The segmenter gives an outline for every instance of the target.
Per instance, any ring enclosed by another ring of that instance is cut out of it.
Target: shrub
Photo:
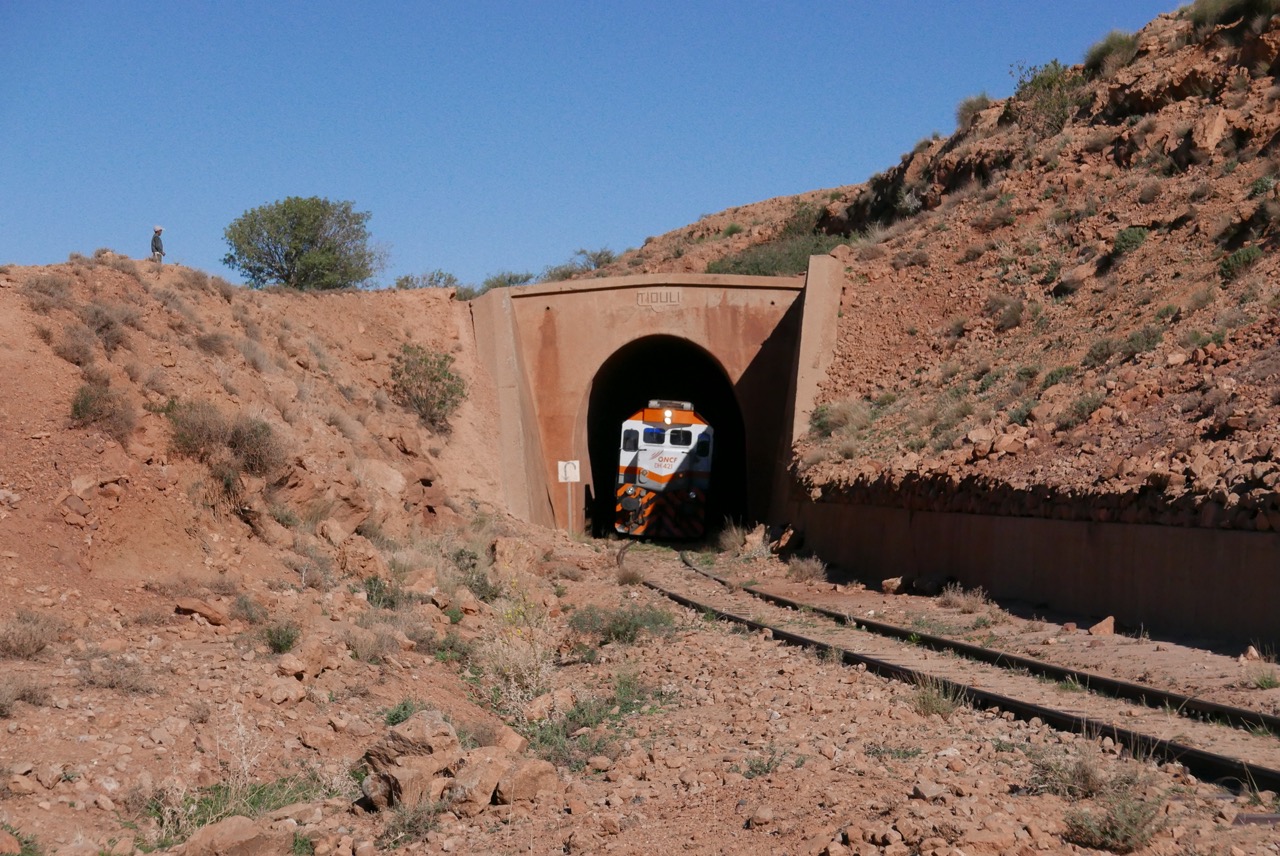
[[[240,594],[232,605],[229,613],[231,618],[242,621],[248,624],[256,625],[264,622],[268,616],[267,609],[247,594]]]
[[[1083,67],[1084,72],[1088,77],[1109,76],[1132,61],[1137,51],[1137,35],[1119,30],[1113,30],[1089,48],[1084,58]]]
[[[1241,274],[1247,270],[1260,260],[1263,254],[1261,249],[1255,245],[1238,249],[1222,260],[1219,266],[1219,274],[1224,281],[1229,282],[1235,279]]]
[[[22,292],[32,310],[40,314],[48,314],[51,310],[69,308],[72,304],[72,279],[64,274],[40,274],[33,277],[23,285]]]
[[[809,258],[814,255],[822,255],[848,240],[840,235],[810,234],[790,235],[765,243],[757,244],[720,259],[711,261],[706,268],[706,273],[763,276],[786,276],[803,274],[808,270]]]
[[[285,621],[277,622],[267,626],[263,631],[263,636],[269,647],[275,654],[282,654],[292,650],[301,634],[301,629],[294,621]]]
[[[827,568],[824,562],[816,557],[795,558],[788,563],[786,575],[790,579],[800,582],[812,582],[826,580]]]
[[[1095,341],[1089,348],[1081,362],[1086,367],[1095,367],[1103,365],[1116,353],[1117,347],[1116,341],[1109,337],[1104,337]]]
[[[1068,430],[1086,421],[1102,404],[1105,399],[1105,394],[1101,392],[1085,393],[1074,400],[1059,420],[1058,427],[1063,430]]]
[[[1029,399],[1009,408],[1008,415],[1009,420],[1012,424],[1025,425],[1037,403],[1035,399]]]
[[[856,431],[868,427],[874,419],[873,411],[869,404],[861,399],[818,405],[810,415],[810,428],[816,435],[825,437],[840,432]]]
[[[619,609],[607,610],[591,605],[573,613],[569,622],[570,629],[581,634],[598,637],[600,645],[615,642],[632,645],[643,632],[657,633],[664,630],[674,624],[671,614],[655,607],[633,605]]]
[[[1024,304],[1021,299],[1007,295],[993,294],[988,297],[985,306],[986,313],[994,319],[994,329],[1000,333],[1017,327],[1021,324],[1024,308]]]
[[[984,609],[990,604],[987,594],[981,587],[966,591],[960,583],[948,583],[943,589],[938,600],[938,604],[943,607],[956,608],[963,614],[972,614]]]
[[[419,711],[427,708],[412,698],[405,698],[393,707],[383,711],[383,719],[386,725],[395,726],[406,721]]]
[[[1276,184],[1276,179],[1271,176],[1263,176],[1251,183],[1249,189],[1249,197],[1254,198],[1266,195],[1272,191]]]
[[[1119,347],[1119,353],[1123,359],[1128,360],[1138,355],[1152,350],[1162,341],[1163,333],[1158,328],[1151,326],[1145,326],[1139,330],[1132,332]]]
[[[1143,244],[1148,236],[1148,229],[1141,227],[1129,227],[1121,230],[1117,235],[1113,247],[1113,256],[1119,257],[1135,250]]]
[[[284,451],[277,440],[270,424],[261,419],[241,416],[231,425],[226,442],[228,447],[245,472],[258,476],[266,476],[283,466],[285,459]]]
[[[1195,0],[1188,11],[1188,16],[1196,30],[1202,30],[1212,27],[1236,23],[1233,32],[1238,28],[1252,26],[1255,20],[1273,15],[1280,10],[1280,4],[1273,0]]]
[[[171,445],[176,454],[204,462],[211,460],[218,452],[227,446],[232,426],[215,406],[207,402],[190,401],[178,403],[168,414],[172,429]]]
[[[1055,59],[1042,66],[1023,67],[1019,69],[1015,94],[1009,105],[1018,121],[1034,133],[1044,136],[1052,136],[1060,133],[1075,111],[1085,104],[1086,95],[1083,91],[1084,77]]]
[[[991,105],[991,101],[985,91],[976,95],[965,98],[957,105],[955,114],[957,129],[962,131],[968,128],[977,116]]]
[[[155,685],[149,678],[143,665],[130,657],[101,657],[90,661],[81,672],[80,681],[83,686],[104,689],[111,689],[134,695],[154,694],[157,690]]]
[[[31,659],[38,655],[56,639],[60,631],[60,626],[53,620],[43,615],[27,611],[19,611],[14,618],[0,625],[0,656],[21,659]]]
[[[72,402],[71,417],[77,426],[96,425],[123,446],[136,427],[136,414],[131,403],[123,393],[113,391],[104,385],[87,383],[80,386]]]
[[[466,383],[451,370],[453,357],[442,352],[430,351],[418,345],[404,344],[394,360],[391,373],[393,399],[402,405],[416,412],[426,424],[436,429],[447,428],[448,418],[466,397]]]
[[[956,685],[930,676],[922,676],[917,679],[915,693],[912,706],[914,711],[921,716],[937,715],[946,720],[954,713],[956,709],[967,704],[967,698],[963,689]]]
[[[430,288],[459,288],[460,282],[456,276],[437,268],[425,274],[413,274],[400,276],[394,281],[394,286],[397,290]]]
[[[198,348],[206,354],[222,356],[227,354],[231,349],[231,339],[227,334],[220,332],[196,335],[195,342]]]
[[[94,302],[85,307],[81,314],[85,324],[96,336],[101,343],[108,356],[127,341],[124,328],[126,324],[136,326],[138,319],[137,311],[127,306],[115,305],[107,305]]]
[[[1146,846],[1160,828],[1160,805],[1129,793],[1115,792],[1104,798],[1101,812],[1078,809],[1071,810],[1064,817],[1064,840],[1084,847],[1122,854],[1131,853]]]
[[[95,337],[87,328],[80,324],[69,324],[64,326],[62,338],[53,346],[54,354],[75,365],[83,367],[91,364],[94,360],[94,349]]]

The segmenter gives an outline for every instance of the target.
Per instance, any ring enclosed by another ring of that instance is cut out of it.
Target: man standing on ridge
[[[157,224],[154,229],[151,245],[152,260],[158,263],[162,263],[162,260],[165,255],[161,235],[163,228]]]

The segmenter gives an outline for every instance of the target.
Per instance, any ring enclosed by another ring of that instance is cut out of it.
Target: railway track
[[[1156,687],[1044,663],[1037,660],[840,613],[747,587],[737,586],[697,566],[682,553],[680,562],[671,557],[627,558],[628,544],[617,553],[619,567],[625,562],[643,573],[645,586],[683,606],[772,635],[774,639],[838,656],[846,665],[860,665],[882,676],[914,683],[928,682],[976,707],[997,708],[1027,720],[1037,718],[1055,728],[1112,740],[1136,756],[1180,763],[1196,777],[1237,790],[1280,791],[1280,717],[1172,693]]]

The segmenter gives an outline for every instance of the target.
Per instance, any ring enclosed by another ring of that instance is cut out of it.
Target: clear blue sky
[[[440,2],[179,2],[0,0],[0,263],[45,264],[105,246],[135,257],[146,257],[153,224],[163,224],[168,260],[240,280],[221,264],[224,227],[245,210],[292,195],[353,201],[389,259],[380,281],[441,268],[470,283],[502,270],[533,271],[568,260],[577,248],[622,250],[709,213],[767,198],[864,181],[933,131],[950,134],[958,101],[981,91],[1000,98],[1012,91],[1011,64],[1078,61],[1110,29],[1134,30],[1179,4],[1170,0],[840,0],[823,3],[788,0]]]

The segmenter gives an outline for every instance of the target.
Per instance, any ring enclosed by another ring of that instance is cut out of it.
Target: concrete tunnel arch
[[[593,377],[587,403],[586,430],[593,496],[584,498],[584,518],[590,521],[590,531],[597,537],[607,535],[613,529],[614,494],[621,422],[646,405],[649,400],[658,398],[688,401],[715,429],[711,490],[708,497],[708,533],[718,531],[726,518],[741,521],[749,516],[751,504],[746,476],[746,439],[743,415],[732,384],[723,366],[711,353],[696,344],[678,336],[659,334],[646,336],[623,345],[601,364]]]
[[[683,273],[643,274],[494,289],[469,303],[478,362],[477,395],[482,389],[496,407],[496,444],[500,462],[502,496],[508,513],[536,524],[584,532],[584,498],[588,489],[603,502],[615,482],[620,422],[653,397],[689,399],[717,428],[716,473],[720,485],[714,525],[730,515],[748,522],[777,518],[786,506],[790,440],[805,424],[835,346],[835,324],[843,280],[841,264],[832,256],[813,256],[805,277],[768,277]],[[593,527],[603,511],[592,503]]]

